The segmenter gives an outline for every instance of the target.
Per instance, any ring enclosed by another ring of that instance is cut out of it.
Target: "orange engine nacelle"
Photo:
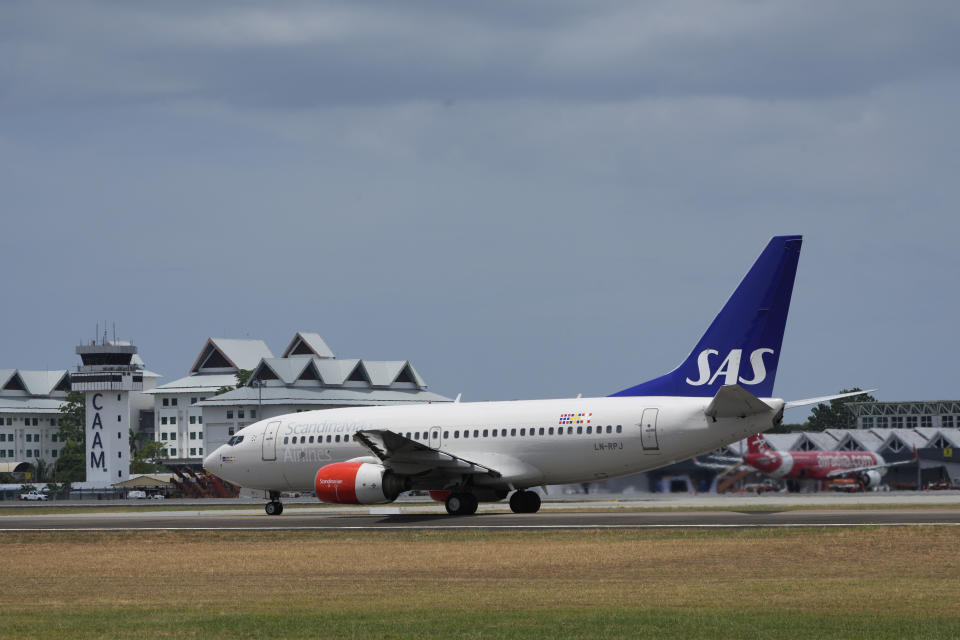
[[[340,504],[367,504],[388,503],[394,501],[404,489],[404,480],[381,465],[359,462],[343,462],[326,465],[318,470],[315,480],[315,487],[317,498],[324,502]]]

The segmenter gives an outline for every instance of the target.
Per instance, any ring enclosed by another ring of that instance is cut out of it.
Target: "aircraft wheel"
[[[477,509],[478,503],[477,499],[471,494],[467,493],[451,493],[447,498],[444,504],[449,515],[471,515],[475,513]]]
[[[275,515],[279,515],[282,511],[282,504],[277,501],[269,501],[265,506],[265,510],[267,514],[271,516]]]
[[[518,490],[510,497],[510,504],[511,510],[515,513],[534,513],[538,511],[541,505],[541,501],[539,496],[536,492],[525,490]]]
[[[536,492],[530,491],[524,491],[525,495],[524,500],[526,508],[525,513],[534,513],[538,512],[541,506],[541,498]]]
[[[457,493],[452,493],[445,499],[445,508],[449,515],[459,515],[463,505],[463,494]]]

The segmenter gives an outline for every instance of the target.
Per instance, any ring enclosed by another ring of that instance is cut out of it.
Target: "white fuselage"
[[[358,430],[388,430],[454,456],[498,471],[499,475],[476,475],[475,484],[518,489],[541,485],[587,482],[650,470],[709,451],[770,428],[784,401],[777,399],[763,400],[773,409],[769,414],[714,420],[703,414],[710,397],[606,397],[551,400],[437,404],[330,409],[289,414],[251,424],[235,434],[244,438],[237,445],[224,444],[206,458],[203,466],[211,473],[243,487],[276,491],[312,491],[318,469],[328,464],[359,458],[374,461],[371,451],[351,438]]]

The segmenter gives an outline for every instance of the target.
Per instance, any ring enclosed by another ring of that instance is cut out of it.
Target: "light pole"
[[[263,419],[262,410],[262,389],[265,385],[265,381],[261,380],[255,380],[250,383],[251,386],[255,386],[258,390],[258,408],[257,419],[259,420]]]

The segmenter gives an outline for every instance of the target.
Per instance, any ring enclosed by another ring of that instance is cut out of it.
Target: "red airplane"
[[[913,459],[895,462],[886,462],[879,454],[861,451],[780,451],[771,448],[760,433],[747,439],[748,451],[742,460],[736,460],[733,464],[745,464],[770,477],[791,481],[809,479],[828,481],[843,478],[856,480],[861,490],[871,489],[879,486],[881,478],[889,467],[916,462],[917,455],[916,449]],[[701,464],[701,466],[715,466],[708,464]]]

